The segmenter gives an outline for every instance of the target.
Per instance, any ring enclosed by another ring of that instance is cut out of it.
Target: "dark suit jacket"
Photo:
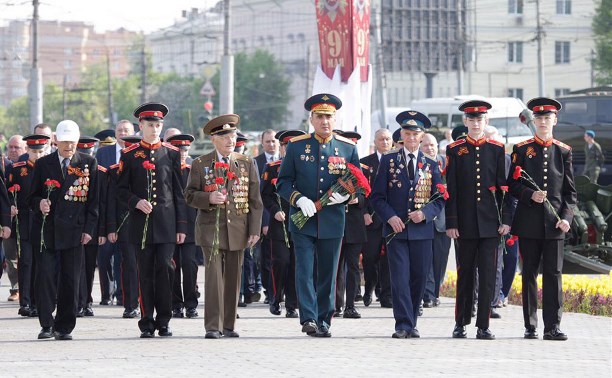
[[[270,214],[269,221],[269,228],[267,236],[270,240],[284,241],[285,232],[287,232],[287,237],[290,238],[289,229],[289,203],[284,199],[278,196],[275,183],[280,169],[281,160],[267,164],[264,172],[262,176],[262,191],[261,193],[263,204],[266,210]],[[286,218],[284,223],[285,225],[285,231],[283,231],[283,223],[274,218],[275,214],[280,211],[284,211]]]
[[[6,171],[7,179],[7,189],[16,184],[20,186],[20,190],[17,194],[17,201],[19,228],[19,236],[21,240],[29,240],[31,224],[33,218],[31,209],[28,200],[28,196],[30,192],[33,177],[34,163],[27,161],[20,161],[9,166]],[[11,237],[17,237],[15,219],[13,219]],[[10,203],[14,204],[13,194],[9,193]]]
[[[80,245],[82,232],[93,236],[98,223],[98,168],[96,159],[88,155],[78,152],[72,157],[70,165],[76,172],[69,172],[64,179],[63,177],[57,151],[36,160],[30,195],[28,201],[35,215],[32,228],[31,239],[33,243],[40,243],[40,233],[43,218],[40,209],[40,201],[47,198],[48,191],[44,181],[49,179],[58,181],[62,186],[50,192],[51,209],[45,221],[44,228],[45,246],[50,250],[60,250],[74,248]]]
[[[116,145],[111,145],[109,146],[104,146],[98,149],[96,153],[96,159],[98,160],[98,164],[108,169],[112,165],[119,163],[116,160]]]
[[[263,152],[257,156],[253,159],[256,164],[258,174],[260,178],[260,190],[263,190],[263,186],[264,180],[262,179],[264,171],[266,170],[267,160],[264,152]],[[269,226],[270,220],[271,222],[270,215],[268,209],[264,207],[262,215],[262,227]]]
[[[349,205],[348,202],[345,206],[346,210],[346,221],[343,242],[353,244],[361,244],[367,242],[367,233],[364,219],[363,217],[366,204],[364,195],[357,195],[358,203]]]
[[[372,187],[378,170],[379,164],[379,160],[376,152],[361,159],[360,158],[361,167],[364,174]],[[383,223],[379,215],[375,211],[371,203],[370,198],[366,198],[366,210],[369,214],[373,214],[372,219],[373,223],[367,226],[367,230],[381,230]]]

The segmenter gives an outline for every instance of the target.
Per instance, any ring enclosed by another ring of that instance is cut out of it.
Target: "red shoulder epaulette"
[[[520,142],[516,144],[515,143],[515,147],[520,147],[527,144],[534,142],[536,140],[533,138],[531,138],[524,141]]]
[[[267,165],[271,166],[275,166],[281,164],[282,160],[277,160],[272,162],[271,162]]]
[[[487,139],[487,142],[501,147],[504,148],[505,148],[504,142],[503,144],[502,142],[492,139]]]
[[[140,147],[140,143],[135,143],[127,147],[122,150],[122,153],[126,153],[131,151],[139,147]]]
[[[99,170],[106,173],[107,172],[107,168],[103,167],[105,166],[98,165],[98,170]]]
[[[179,148],[171,144],[166,142],[162,142],[162,145],[166,147],[175,151],[179,151]]]
[[[115,163],[117,164],[114,164],[110,166],[109,165],[109,169],[115,169],[119,168],[120,164],[119,163]]]
[[[568,150],[569,150],[573,149],[568,145],[562,142],[555,139],[553,139],[553,143],[559,146]]]
[[[447,147],[452,148],[456,146],[460,145],[466,142],[466,140],[464,139],[460,139],[456,141],[455,140],[452,144],[451,142]]]
[[[13,162],[12,167],[18,167],[23,166],[27,164],[27,161],[22,161],[14,163]]]

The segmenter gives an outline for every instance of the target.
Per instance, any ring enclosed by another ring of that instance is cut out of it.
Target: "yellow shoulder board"
[[[398,153],[401,150],[399,149],[392,149],[392,150],[385,152],[383,155]]]
[[[335,138],[340,141],[353,145],[356,145],[356,143],[352,141],[352,140],[345,137],[339,135],[335,135]]]
[[[27,161],[22,161],[14,163],[13,162],[12,167],[18,167],[23,166],[27,164]]]
[[[559,146],[568,150],[569,150],[573,149],[568,145],[555,139],[553,139],[553,143]]]
[[[454,147],[462,144],[466,142],[466,140],[464,139],[460,139],[456,141],[447,145],[448,148],[454,148]]]
[[[305,134],[291,138],[289,142],[295,142],[308,139],[311,138],[311,134],[309,133],[307,134]]]
[[[121,164],[118,163],[114,164],[110,166],[109,165],[109,169],[117,169],[120,165]]]
[[[487,142],[501,147],[503,148],[505,147],[504,143],[501,142],[496,140],[491,139],[487,139]]]
[[[520,147],[527,144],[534,142],[535,139],[533,138],[529,138],[531,139],[528,139],[524,141],[520,142],[516,144],[515,143],[515,147]]]
[[[179,148],[171,144],[166,142],[162,142],[162,145],[170,149],[175,151],[179,151]]]
[[[107,168],[103,167],[105,166],[98,165],[98,170],[106,173],[107,172]]]
[[[122,150],[122,153],[126,153],[131,151],[139,147],[140,145],[140,141],[139,143],[135,143],[127,147]]]

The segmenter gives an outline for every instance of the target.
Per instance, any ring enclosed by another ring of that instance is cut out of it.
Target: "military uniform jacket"
[[[290,203],[290,216],[300,210],[295,203],[304,195],[315,203],[342,175],[347,163],[360,167],[359,160],[354,142],[341,136],[333,135],[324,140],[313,133],[293,138],[287,146],[286,155],[282,161],[277,184],[278,193]],[[289,230],[322,239],[343,238],[345,222],[345,206],[333,205],[324,207],[308,220],[302,229],[298,229],[292,221],[289,222]]]
[[[185,241],[185,243],[195,243],[195,223],[197,215],[197,209],[190,206],[186,206],[187,222],[187,231]],[[187,187],[188,180],[191,169],[191,165],[187,164],[181,164],[181,183],[183,190]]]
[[[219,246],[221,250],[236,251],[246,249],[249,235],[260,235],[263,206],[260,193],[258,171],[252,159],[244,155],[233,152],[229,156],[230,171],[237,177],[227,183],[228,202],[221,205],[219,228]],[[210,193],[216,190],[214,171],[214,163],[218,161],[216,149],[210,153],[197,158],[192,162],[191,170],[185,191],[185,198],[188,205],[198,209],[195,231],[195,239],[197,245],[208,248],[212,247],[215,230],[216,213],[217,205],[209,203]]]
[[[80,245],[82,232],[92,236],[98,224],[98,170],[97,162],[95,158],[79,152],[75,153],[71,160],[66,177],[64,179],[58,156],[58,152],[57,151],[42,157],[36,161],[28,202],[35,215],[30,236],[33,244],[40,243],[40,232],[42,224],[42,214],[40,210],[40,201],[47,198],[48,191],[44,181],[49,179],[58,181],[62,187],[53,190],[50,195],[51,209],[45,220],[44,229],[45,246],[50,250],[60,250],[74,248]]]
[[[410,181],[407,166],[407,160],[401,148],[391,151],[382,156],[372,190],[371,199],[375,211],[379,213],[384,222],[383,235],[392,234],[393,230],[387,222],[392,216],[397,216],[404,221],[408,218],[409,212],[419,210],[423,212],[426,220],[417,224],[410,222],[402,232],[397,234],[394,238],[413,240],[425,240],[434,238],[434,226],[432,221],[440,212],[445,204],[442,195],[437,195],[435,199],[427,203],[433,194],[437,192],[437,185],[442,182],[439,168],[437,162],[428,158],[420,151],[416,157],[415,174],[414,180]]]
[[[29,161],[20,161],[7,167],[6,173],[7,181],[7,189],[15,185],[19,185],[21,190],[16,193],[17,201],[19,229],[19,237],[23,240],[29,240],[30,234],[31,223],[33,219],[32,212],[27,198],[30,191],[33,175],[34,163]],[[16,222],[13,218],[11,229],[11,238],[17,238],[16,227]],[[11,205],[14,205],[14,194],[8,193]]]
[[[378,169],[379,165],[379,160],[376,152],[372,154],[365,157],[360,160],[361,168],[369,183],[372,188]],[[383,223],[379,215],[375,211],[371,203],[371,199],[367,197],[366,202],[366,207],[365,211],[372,215],[372,219],[373,223],[367,226],[367,230],[382,230]]]
[[[281,160],[277,160],[266,165],[265,169],[262,176],[262,198],[263,204],[269,213],[269,227],[267,237],[272,240],[284,241],[283,223],[275,219],[274,216],[277,212],[282,211],[285,213],[285,229],[289,238],[289,216],[290,206],[288,202],[277,194],[276,187],[276,183],[279,171],[280,171]]]
[[[106,229],[107,235],[110,233],[116,233],[118,229],[118,241],[129,242],[129,228],[130,212],[126,204],[120,201],[117,196],[118,191],[119,163],[109,166],[107,171],[108,181],[106,208]]]
[[[585,151],[585,170],[589,170],[593,169],[597,167],[602,167],[604,163],[605,158],[600,145],[595,141],[592,146],[589,148],[588,142],[585,146],[584,153]]]
[[[498,228],[499,228],[498,211],[495,206],[502,207],[502,224],[511,225],[511,215],[508,204],[508,195],[504,196],[504,203],[502,204],[501,187],[506,186],[505,163],[505,149],[502,143],[484,138],[475,140],[468,136],[466,139],[462,139],[448,145],[446,155],[447,160],[446,173],[447,188],[449,197],[446,203],[446,229],[458,228],[460,238],[471,239],[499,237]],[[496,188],[495,197],[489,189],[491,186]]]
[[[105,167],[98,165],[97,175],[98,189],[98,222],[97,226],[94,230],[93,234],[91,234],[92,238],[87,245],[98,245],[98,237],[100,236],[107,237],[106,224],[108,180],[108,171]]]
[[[522,179],[514,180],[513,175],[516,167],[519,166],[533,179],[540,189],[546,191],[548,199],[561,219],[566,219],[571,225],[573,217],[573,209],[576,203],[576,191],[573,177],[571,148],[565,144],[554,139],[545,142],[536,137],[517,144],[513,147],[512,164],[508,178],[508,182],[511,193],[518,201],[512,225],[512,234],[527,238],[540,239],[564,239],[564,233],[556,227],[557,219],[547,208],[545,203],[535,203],[530,199],[535,190],[534,186]]]
[[[164,243],[176,243],[176,233],[186,233],[187,225],[186,208],[181,185],[181,169],[180,152],[177,148],[167,143],[159,142],[155,144],[150,144],[142,141],[124,149],[121,155],[118,180],[118,198],[126,205],[130,212],[129,219],[129,242],[134,243],[141,243],[143,234],[146,215],[135,207],[141,199],[147,200],[150,196],[153,210],[149,215],[147,234],[147,243],[159,244]],[[155,165],[155,169],[151,173],[151,190],[149,195],[148,171],[142,166],[146,160]]]

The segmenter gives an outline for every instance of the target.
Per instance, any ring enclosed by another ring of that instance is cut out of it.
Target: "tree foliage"
[[[594,65],[595,65],[596,75],[595,79],[598,85],[612,84],[612,0],[600,0],[593,21],[593,29],[595,41],[595,49],[596,51]]]

